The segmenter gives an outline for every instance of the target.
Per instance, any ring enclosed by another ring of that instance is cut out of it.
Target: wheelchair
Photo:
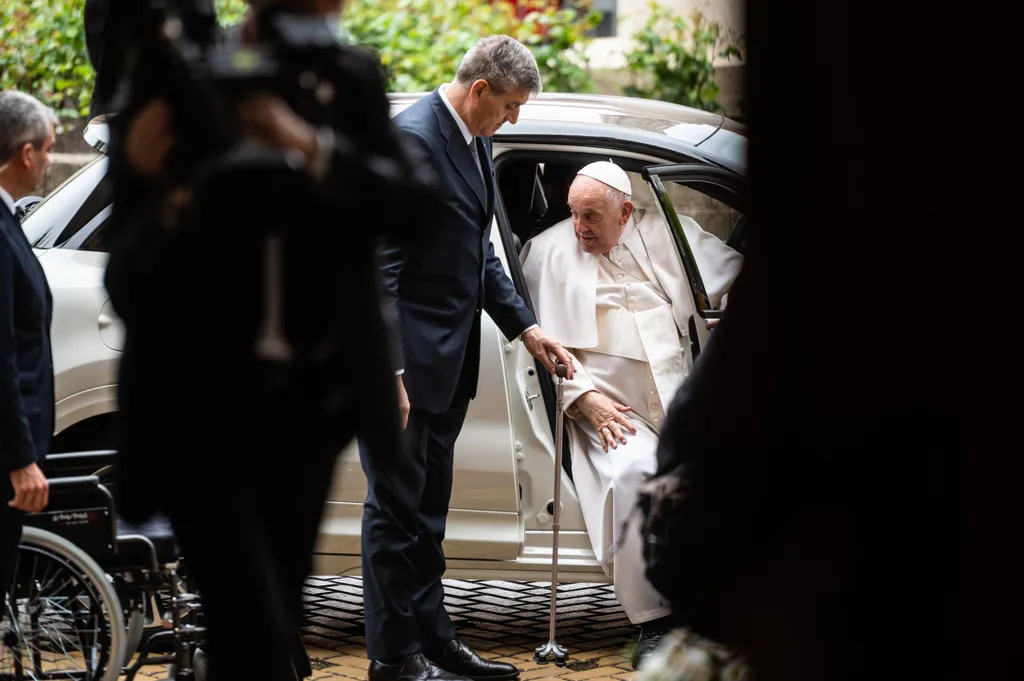
[[[201,602],[189,583],[184,559],[179,554],[169,520],[158,516],[141,526],[133,526],[117,517],[115,499],[108,482],[116,456],[115,451],[94,451],[50,455],[41,466],[50,481],[50,501],[45,511],[27,516],[13,577],[0,613],[0,680],[73,679],[100,681],[133,680],[142,666],[165,665],[169,681],[201,681],[206,678]],[[147,614],[157,623],[158,632],[144,638]]]

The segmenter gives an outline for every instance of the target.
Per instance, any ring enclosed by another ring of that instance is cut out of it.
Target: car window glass
[[[680,262],[689,274],[692,269],[696,274],[688,276],[696,301],[704,300],[703,306],[707,308],[719,308],[723,281],[731,281],[731,277],[725,277],[722,271],[708,271],[708,267],[718,265],[728,249],[737,250],[735,240],[729,239],[736,234],[736,226],[742,222],[742,214],[721,201],[684,184],[655,177],[648,183],[638,175],[630,173],[634,189],[634,202],[639,210],[650,209],[660,214],[657,191],[662,194],[665,214],[659,222],[662,228],[670,230],[677,249]],[[706,297],[710,293],[712,300]]]
[[[62,248],[73,250],[97,252],[106,252],[107,248],[105,228],[109,220],[113,205],[109,204],[97,213],[79,229],[75,231],[67,242],[63,244]]]
[[[58,247],[68,239],[75,231],[89,222],[105,206],[94,206],[95,201],[86,202],[94,193],[106,173],[108,162],[104,156],[84,167],[36,206],[23,222],[23,228],[29,241],[34,248],[49,248]],[[80,211],[85,204],[86,210]]]

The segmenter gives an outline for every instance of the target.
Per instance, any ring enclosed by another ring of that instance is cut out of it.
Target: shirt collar
[[[2,187],[0,187],[0,199],[8,209],[12,215],[16,215],[15,203],[12,196]]]
[[[457,124],[468,146],[472,142],[474,137],[470,131],[467,125],[455,109],[448,98],[445,91],[448,84],[444,84],[439,89],[440,97]]]

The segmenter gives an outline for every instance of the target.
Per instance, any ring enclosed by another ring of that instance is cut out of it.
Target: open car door
[[[694,191],[740,214],[740,219],[732,225],[732,233],[722,239],[730,245],[741,242],[742,235],[736,232],[740,229],[745,211],[745,181],[741,176],[731,171],[713,166],[694,164],[651,165],[644,168],[643,174],[657,199],[658,206],[675,242],[688,281],[694,309],[701,319],[689,318],[692,360],[696,360],[708,336],[707,322],[721,318],[722,310],[713,307],[707,292],[703,278],[695,260],[692,246],[688,241],[679,219],[680,209],[675,206],[672,197],[682,188]]]

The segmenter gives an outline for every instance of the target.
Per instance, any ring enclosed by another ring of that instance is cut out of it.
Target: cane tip
[[[568,373],[568,369],[567,365],[561,363],[557,363],[555,371],[557,378],[565,378]]]

